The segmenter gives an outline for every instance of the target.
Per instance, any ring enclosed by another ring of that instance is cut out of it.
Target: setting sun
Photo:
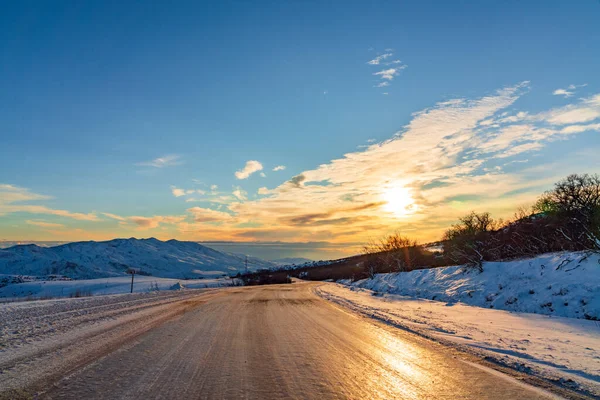
[[[410,192],[407,188],[399,186],[384,189],[382,195],[383,200],[387,202],[384,206],[384,210],[393,213],[397,217],[405,216],[414,212],[416,207],[414,200]]]

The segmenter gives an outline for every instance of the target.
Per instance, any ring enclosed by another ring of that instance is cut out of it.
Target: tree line
[[[472,212],[460,218],[458,222],[446,230],[437,250],[419,244],[415,241],[398,233],[387,236],[375,243],[370,243],[363,248],[366,256],[364,275],[372,276],[376,273],[406,271],[417,269],[460,264],[482,271],[485,261],[495,261],[529,257],[545,253],[561,251],[585,251],[600,252],[600,175],[573,174],[557,182],[552,190],[543,193],[531,207],[518,209],[511,220],[494,219],[489,212]]]

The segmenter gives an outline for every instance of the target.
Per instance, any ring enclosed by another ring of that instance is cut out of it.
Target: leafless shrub
[[[444,237],[445,240],[452,240],[457,238],[472,237],[476,236],[482,233],[489,232],[494,230],[501,226],[502,221],[496,221],[491,217],[490,213],[486,212],[479,214],[473,211],[471,213],[459,219],[459,223],[452,225],[452,227],[445,232]]]
[[[369,277],[373,277],[377,273],[410,271],[419,267],[425,266],[433,262],[433,255],[422,248],[416,241],[397,233],[383,237],[377,241],[372,241],[363,247],[363,252],[366,256],[363,267]]]
[[[571,175],[557,183],[554,189],[543,194],[528,213],[527,208],[521,208],[516,212],[513,220],[505,222],[493,220],[488,213],[477,214],[473,212],[462,218],[445,233],[444,240],[445,256],[454,262],[482,269],[483,261],[502,260],[534,256],[540,254],[559,251],[600,251],[600,177],[596,175]]]
[[[497,244],[493,239],[492,232],[503,226],[502,220],[494,220],[489,213],[485,212],[479,214],[473,211],[469,214],[459,219],[459,223],[454,225],[444,233],[444,253],[447,258],[458,264],[464,264],[481,272],[483,271],[483,262],[494,258],[490,253]]]

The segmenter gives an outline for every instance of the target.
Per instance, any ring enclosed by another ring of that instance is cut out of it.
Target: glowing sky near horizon
[[[0,17],[1,66],[0,99],[0,240],[98,240],[129,236],[189,240],[319,242],[333,243],[336,251],[397,230],[423,242],[434,240],[458,217],[472,210],[489,211],[496,217],[508,217],[569,173],[600,173],[600,54],[598,50],[600,3],[544,2],[544,6],[514,2],[450,5],[445,2],[383,2],[376,7],[363,2],[216,4],[128,6],[89,2],[10,4]]]

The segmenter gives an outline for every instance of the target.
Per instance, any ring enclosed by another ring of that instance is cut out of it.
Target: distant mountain
[[[35,244],[41,247],[51,247],[69,243],[68,241],[14,241],[0,240],[0,249],[3,249],[20,245],[31,244]]]
[[[282,258],[274,260],[271,260],[275,263],[282,265],[298,265],[312,262],[313,260],[305,258],[299,257],[295,258],[291,257],[287,258]]]
[[[146,239],[129,238],[98,242],[93,241],[70,243],[52,247],[41,247],[33,244],[27,245],[19,245],[0,250],[0,274],[45,276],[50,275],[60,275],[75,279],[91,279],[125,275],[128,268],[138,268],[145,274],[161,277],[182,279],[235,274],[246,270],[246,257],[212,249],[194,242],[171,240],[164,242],[154,238]],[[278,267],[277,263],[250,257],[248,261],[248,270]]]

